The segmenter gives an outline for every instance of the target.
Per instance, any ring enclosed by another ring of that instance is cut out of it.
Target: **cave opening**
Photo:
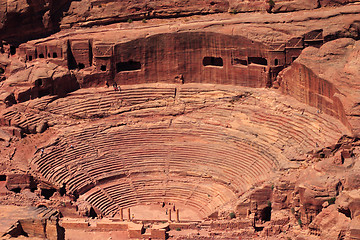
[[[66,189],[65,184],[60,188],[59,192],[61,196],[64,196],[66,193]]]
[[[43,83],[42,84],[42,79],[39,79],[35,80],[35,85],[36,87],[40,87]]]
[[[339,208],[338,211],[339,212],[343,214],[347,217],[351,219],[351,213],[350,209],[346,208]]]
[[[101,65],[100,70],[102,71],[106,71],[106,65]]]
[[[341,182],[338,182],[336,185],[336,196],[338,196],[343,189],[343,186]]]
[[[56,189],[41,189],[41,196],[42,196],[46,197],[44,198],[48,200],[52,195],[53,197],[53,195],[56,191]]]
[[[236,58],[234,58],[232,62],[232,65],[240,65],[247,66],[248,64],[247,60],[240,59]]]
[[[21,192],[21,188],[19,187],[17,188],[11,189],[12,192],[19,193]]]
[[[279,60],[277,59],[276,58],[274,62],[275,66],[278,66],[279,64]]]
[[[16,53],[16,47],[14,46],[10,46],[10,53],[11,55],[15,55]]]
[[[268,62],[267,64],[267,60],[266,58],[258,57],[248,57],[248,60],[249,64],[255,64],[267,66]]]
[[[0,175],[0,181],[6,181],[6,175]]]
[[[77,64],[74,56],[71,49],[70,42],[68,41],[67,45],[67,49],[68,69],[71,70],[75,69],[77,68]]]
[[[0,67],[0,74],[4,74],[5,70],[4,69]]]
[[[79,63],[78,66],[79,69],[84,69],[85,67],[86,66],[82,63]]]
[[[203,60],[203,66],[217,66],[222,67],[223,65],[223,59],[220,57],[204,57]]]
[[[141,63],[137,61],[129,60],[131,61],[123,62],[118,62],[116,65],[116,71],[118,72],[127,71],[131,71],[140,70],[141,68]]]
[[[29,56],[29,61],[32,61],[32,56]]]
[[[272,210],[271,206],[267,206],[269,207],[264,207],[266,208],[262,209],[261,214],[261,220],[265,222],[270,221],[271,219],[271,210]]]
[[[97,218],[97,215],[94,209],[92,208],[94,207],[91,207],[89,213],[89,217],[92,218]]]

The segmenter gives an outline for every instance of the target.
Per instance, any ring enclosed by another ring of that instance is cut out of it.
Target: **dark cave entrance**
[[[267,208],[266,206],[263,210],[262,208],[260,219],[261,218],[262,221],[266,222],[271,220],[271,212],[272,208],[269,206]]]
[[[232,65],[240,65],[247,66],[248,64],[247,60],[240,59],[236,58],[234,58],[232,62]]]
[[[222,67],[223,65],[223,59],[220,57],[204,57],[203,62],[203,66],[215,66]]]
[[[141,64],[140,62],[129,60],[131,61],[123,62],[118,62],[116,65],[116,71],[118,72],[127,71],[131,71],[140,70],[141,68]]]
[[[52,195],[53,197],[53,195],[56,191],[56,189],[41,189],[41,195],[45,197],[45,199],[46,199],[48,200]]]
[[[91,207],[89,213],[89,217],[93,218],[97,218],[97,215],[93,207]]]
[[[248,57],[248,61],[249,63],[267,66],[267,64],[268,64],[266,59],[261,57]]]
[[[16,193],[20,193],[21,192],[21,188],[19,187],[17,188],[11,189],[12,192]]]
[[[84,69],[85,67],[86,66],[82,63],[79,63],[78,66],[79,69]]]

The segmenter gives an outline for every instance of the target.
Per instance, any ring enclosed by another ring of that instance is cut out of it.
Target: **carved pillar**
[[[120,208],[120,218],[122,222],[124,219],[123,212],[123,208]]]

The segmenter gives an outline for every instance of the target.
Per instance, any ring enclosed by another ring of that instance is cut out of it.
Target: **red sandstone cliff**
[[[193,0],[181,1],[145,1],[95,0],[83,0],[79,1],[67,0],[54,1],[50,0],[42,1],[38,0],[28,1],[24,1],[9,0],[0,2],[0,39],[16,45],[27,40],[42,37],[58,31],[62,28],[68,28],[72,26],[85,26],[101,25],[130,20],[138,20],[154,18],[174,18],[184,16],[209,14],[230,12],[231,13],[260,11],[287,12],[337,5],[342,5],[359,1],[355,0],[328,0],[316,1],[310,0],[306,1],[294,0],[276,0],[274,7],[265,0],[251,0],[247,1],[239,0],[228,0],[224,1],[214,0],[207,0],[197,1]]]
[[[345,38],[329,42],[325,44],[319,49],[310,47],[305,49],[298,58],[291,66],[280,73],[278,79],[281,84],[281,91],[294,97],[298,100],[315,107],[327,114],[338,117],[344,124],[353,129],[354,133],[359,134],[359,118],[360,114],[359,104],[360,100],[359,95],[360,74],[358,66],[360,62],[359,48],[360,42],[352,39],[345,39]]]

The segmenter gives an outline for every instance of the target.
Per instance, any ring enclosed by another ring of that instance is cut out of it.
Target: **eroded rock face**
[[[48,0],[43,1],[39,0],[30,1],[20,0],[1,1],[0,14],[0,38],[12,44],[16,45],[27,40],[42,37],[58,31],[62,28],[68,28],[74,26],[88,27],[88,26],[108,24],[121,21],[136,20],[155,18],[170,18],[183,16],[222,13],[230,12],[231,13],[260,11],[285,12],[297,11],[307,9],[314,9],[320,7],[346,4],[352,2],[359,2],[356,0],[345,0],[341,1],[337,0],[311,1],[294,1],[284,0],[276,1],[274,5],[264,0],[249,1],[229,0],[225,1],[211,0],[196,1],[192,0],[184,1],[151,1],[145,0],[139,1],[105,0],[107,1],[91,0],[74,1],[72,0],[62,0],[58,1]]]
[[[309,226],[311,232],[315,235],[321,235],[321,239],[335,239],[341,237],[345,237],[349,231],[350,227],[351,219],[338,211],[336,205],[331,205],[323,210],[316,217]]]
[[[351,127],[357,135],[359,130],[358,105],[360,93],[357,87],[360,74],[358,66],[360,57],[359,52],[360,42],[352,39],[343,38],[326,43],[318,49],[309,47],[305,49],[296,61],[279,75],[278,79],[281,83],[281,91],[305,103],[316,107],[325,113],[338,117],[345,124]]]
[[[44,36],[59,30],[59,20],[62,16],[62,12],[66,10],[71,1],[72,0],[62,0],[58,1],[46,0],[45,1],[39,0],[29,1],[23,0],[19,1],[15,0],[10,0],[6,1],[2,1],[0,9],[0,30],[1,28],[0,38],[9,42],[9,43],[16,44],[20,43],[26,40]]]
[[[2,87],[2,93],[5,97],[2,102],[9,106],[17,102],[23,102],[32,99],[48,95],[54,95],[63,96],[67,93],[75,90],[79,88],[79,85],[74,76],[66,69],[52,63],[39,62],[33,65],[23,65],[20,68],[16,66],[17,62],[16,61],[12,62],[9,68],[14,69],[13,64],[17,70],[12,76],[10,71],[10,76],[5,82]],[[9,96],[14,96],[14,100],[9,100]]]

